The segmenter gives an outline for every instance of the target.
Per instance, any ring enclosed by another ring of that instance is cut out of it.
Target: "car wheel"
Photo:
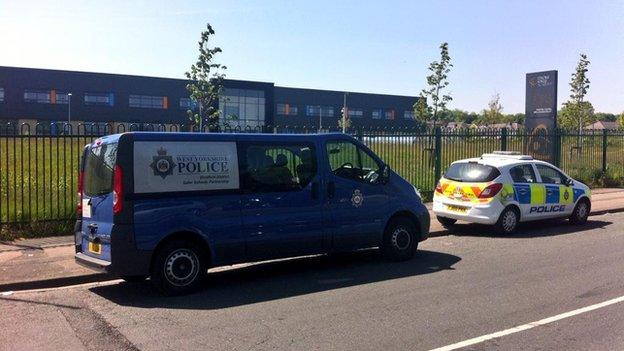
[[[173,241],[168,243],[157,252],[151,268],[151,283],[158,291],[166,295],[177,295],[189,293],[195,290],[200,284],[206,275],[207,269],[206,260],[202,252],[197,246],[190,242],[186,241]]]
[[[437,216],[437,219],[440,224],[445,228],[450,230],[457,221],[456,219],[449,218],[445,217]]]
[[[397,218],[390,223],[384,234],[382,249],[384,256],[388,259],[395,261],[401,261],[411,259],[414,255],[417,249],[418,243],[416,226],[414,224],[411,220],[404,218]]]
[[[495,226],[498,233],[507,235],[512,233],[516,231],[519,221],[519,214],[517,210],[513,207],[509,207],[504,209],[499,218]]]
[[[582,200],[578,201],[569,219],[572,224],[584,224],[587,220],[591,209],[591,205],[589,201],[585,199],[580,199]]]
[[[127,282],[132,283],[137,283],[142,282],[148,277],[145,275],[133,275],[129,276],[125,275],[127,276],[121,276],[120,278]]]

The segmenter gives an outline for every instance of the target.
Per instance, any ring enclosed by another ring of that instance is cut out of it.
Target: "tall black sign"
[[[555,162],[555,154],[554,131],[557,125],[557,87],[558,75],[556,70],[540,72],[528,73],[526,78],[525,126],[529,136],[525,145],[525,152],[537,158],[551,162]]]

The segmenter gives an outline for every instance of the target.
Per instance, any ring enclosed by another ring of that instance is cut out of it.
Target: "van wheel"
[[[411,220],[404,218],[397,218],[390,223],[384,234],[382,249],[384,256],[388,259],[395,261],[401,261],[411,259],[414,255],[417,249],[418,244],[416,227]]]
[[[450,230],[457,221],[456,219],[449,218],[445,217],[437,216],[437,219],[440,224],[445,228]]]
[[[507,207],[501,214],[495,226],[498,233],[507,235],[512,233],[516,231],[519,221],[519,213],[515,208],[511,207]]]
[[[570,223],[575,224],[584,224],[587,220],[591,209],[591,205],[589,201],[585,199],[580,199],[582,200],[578,201],[573,211],[571,216],[569,217]]]
[[[137,283],[142,282],[148,277],[145,275],[132,275],[130,276],[120,276],[120,278],[127,282],[132,283]]]
[[[206,261],[202,252],[194,245],[187,241],[177,240],[168,243],[157,252],[151,268],[151,283],[158,291],[166,295],[177,295],[189,293],[197,289],[205,276],[207,271]]]

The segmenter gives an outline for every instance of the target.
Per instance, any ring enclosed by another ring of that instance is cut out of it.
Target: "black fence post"
[[[507,137],[508,133],[507,132],[507,128],[502,128],[501,131],[501,151],[507,151]]]
[[[441,138],[441,130],[440,126],[435,128],[434,155],[434,182],[436,182],[440,179],[441,175],[441,149],[442,145]]]
[[[561,131],[559,128],[555,128],[550,131],[552,131],[552,135],[551,139],[553,143],[553,148],[554,155],[553,162],[555,166],[561,168],[561,160],[562,144]]]
[[[607,157],[608,137],[608,132],[605,128],[605,130],[603,130],[602,147],[602,171],[603,175],[606,174],[607,170]]]

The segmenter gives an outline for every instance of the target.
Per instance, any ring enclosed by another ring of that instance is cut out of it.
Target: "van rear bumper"
[[[76,250],[75,259],[76,263],[96,271],[103,272],[115,276],[149,276],[152,255],[152,251],[138,250],[135,245],[132,225],[114,225],[112,229],[110,237],[111,251],[111,261],[104,260],[90,256],[82,252],[81,245],[78,243],[83,234],[79,228],[81,228],[78,222],[75,229],[76,241]]]
[[[80,252],[76,252],[75,257],[76,263],[96,271],[108,273],[108,269],[111,264],[111,262],[88,256]]]

